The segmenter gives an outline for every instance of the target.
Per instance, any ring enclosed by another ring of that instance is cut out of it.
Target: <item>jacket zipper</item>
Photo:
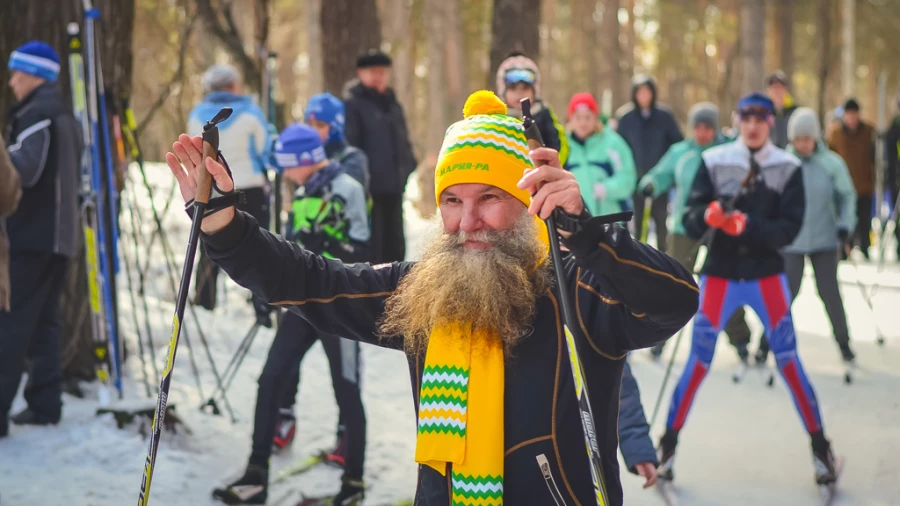
[[[548,489],[555,502],[556,506],[566,506],[565,501],[552,475],[548,459],[546,458],[545,454],[536,455],[536,459],[543,475]]]

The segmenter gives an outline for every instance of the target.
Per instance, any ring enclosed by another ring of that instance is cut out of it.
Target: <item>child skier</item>
[[[304,116],[305,122],[316,130],[324,144],[326,156],[340,165],[343,171],[362,185],[368,196],[369,178],[368,159],[362,151],[348,144],[344,136],[344,104],[328,92],[311,96],[307,104]],[[280,450],[291,444],[295,433],[296,419],[293,413],[300,378],[299,361],[284,389],[273,444]],[[325,454],[329,462],[343,466],[345,456],[345,449],[342,443],[344,429],[343,418],[338,420],[337,443],[334,449]],[[358,361],[359,349],[358,343],[345,343],[343,352],[352,353],[354,362]]]
[[[569,152],[568,144],[564,128],[550,108],[540,98],[540,72],[535,62],[520,52],[512,52],[498,67],[496,75],[496,83],[497,95],[505,101],[508,108],[508,114],[520,118],[522,114],[520,101],[525,98],[529,98],[531,102],[531,111],[546,146],[559,152],[560,161],[565,165]]]
[[[696,240],[701,239],[710,227],[714,230],[700,278],[700,307],[695,317],[690,355],[672,398],[665,433],[660,442],[661,480],[671,481],[678,437],[700,385],[711,365],[717,336],[721,328],[738,306],[751,306],[763,322],[779,369],[789,389],[806,430],[810,436],[815,468],[815,481],[820,485],[833,485],[836,480],[835,462],[830,443],[826,437],[815,394],[797,354],[796,337],[790,309],[791,298],[780,250],[793,241],[801,227],[804,214],[804,187],[800,160],[773,145],[769,137],[773,122],[774,107],[769,97],[754,92],[739,101],[740,137],[735,141],[705,151],[687,202],[683,222],[687,235]]]
[[[575,176],[588,209],[595,216],[616,213],[633,209],[631,197],[635,189],[637,175],[631,149],[621,136],[598,121],[598,106],[593,96],[589,93],[577,93],[571,98],[568,109],[568,119],[570,130],[568,141],[570,152],[565,167]]]
[[[360,395],[359,378],[358,344],[318,332],[305,320],[294,313],[286,313],[274,339],[260,379],[254,424],[253,447],[245,474],[224,488],[213,490],[213,497],[227,504],[265,504],[268,494],[268,468],[279,405],[288,389],[296,384],[296,373],[304,355],[317,340],[321,340],[331,367],[333,385],[346,431],[344,442],[346,456],[341,491],[331,500],[314,504],[356,505],[364,496],[362,478],[365,448],[366,419]],[[310,126],[297,124],[286,128],[276,141],[274,154],[278,169],[285,177],[299,185],[295,193],[287,238],[302,244],[303,248],[329,258],[335,258],[348,262],[365,261],[370,233],[365,194],[362,185],[346,173],[336,161],[327,159],[320,135]]]

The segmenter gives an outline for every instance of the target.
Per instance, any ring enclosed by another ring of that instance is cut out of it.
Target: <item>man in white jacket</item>
[[[214,65],[205,72],[202,79],[205,97],[190,113],[188,123],[188,132],[199,135],[203,125],[223,107],[233,108],[231,117],[219,125],[220,148],[231,169],[236,188],[244,193],[247,202],[239,207],[254,216],[262,227],[268,227],[270,217],[269,202],[270,187],[266,172],[270,167],[268,162],[273,141],[274,127],[270,127],[263,112],[250,95],[241,94],[243,86],[242,79],[237,69],[229,65]],[[197,290],[194,303],[210,310],[216,306],[216,281],[219,268],[209,262],[202,247],[197,272]],[[258,319],[264,326],[271,327],[268,306],[253,298]]]

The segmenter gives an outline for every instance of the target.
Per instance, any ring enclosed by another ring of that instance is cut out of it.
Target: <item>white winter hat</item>
[[[238,71],[234,66],[228,65],[212,65],[204,74],[202,78],[203,89],[205,93],[221,91],[240,81],[240,75]]]
[[[807,107],[800,107],[793,112],[788,122],[788,138],[792,141],[797,137],[811,137],[818,140],[821,134],[821,129],[817,115],[813,110]]]

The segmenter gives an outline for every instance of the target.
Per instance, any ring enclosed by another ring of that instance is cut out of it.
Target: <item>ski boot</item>
[[[842,357],[843,361],[849,363],[854,362],[855,358],[855,354],[850,347],[849,342],[845,342],[843,343],[839,343],[840,350]]]
[[[757,366],[764,366],[767,360],[768,355],[770,350],[768,340],[764,333],[760,339],[759,346],[754,356],[754,359]]]
[[[364,498],[364,484],[362,481],[344,477],[342,481],[341,491],[336,495],[332,497],[320,497],[304,498],[295,506],[361,506]]]
[[[53,417],[34,411],[27,407],[26,409],[10,417],[9,420],[16,425],[55,425],[59,423],[60,417]]]
[[[673,484],[674,478],[674,469],[675,451],[677,443],[678,432],[674,430],[668,429],[660,440],[658,451],[659,462],[657,487],[665,502],[671,506],[678,503]]]
[[[223,488],[214,489],[212,493],[213,498],[227,505],[262,505],[266,503],[268,494],[268,469],[262,466],[250,464],[247,468],[243,476]]]
[[[815,472],[815,480],[824,503],[827,505],[831,503],[836,492],[836,485],[842,469],[842,460],[835,457],[830,443],[824,436],[823,432],[820,431],[811,435],[811,442]]]
[[[296,419],[291,411],[287,409],[280,408],[278,418],[276,423],[275,434],[273,440],[273,445],[276,452],[283,450],[293,442],[296,430]]]
[[[325,451],[323,455],[324,457],[325,463],[333,467],[339,468],[343,468],[345,464],[346,454],[346,446],[344,437],[340,436],[337,441],[336,445],[333,449]]]
[[[661,360],[663,349],[663,343],[654,346],[650,349],[651,357],[656,363]]]

